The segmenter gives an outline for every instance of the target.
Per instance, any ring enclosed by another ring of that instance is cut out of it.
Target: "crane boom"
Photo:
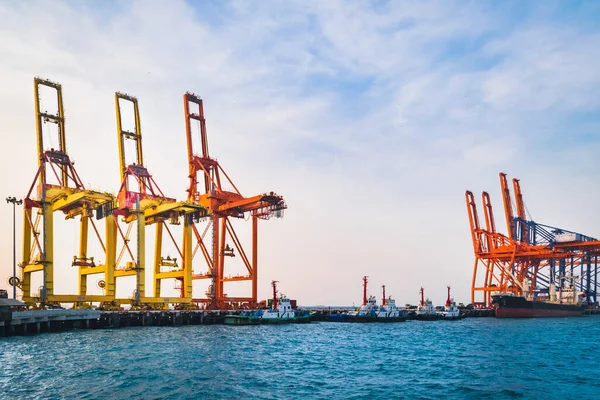
[[[520,180],[516,178],[513,178],[513,182],[515,197],[517,213],[519,220],[517,225],[518,227],[520,241],[527,243],[529,243],[529,231],[526,219],[526,214],[524,204],[523,197],[520,185]]]
[[[478,253],[482,251],[482,241],[481,232],[475,199],[471,191],[466,191],[465,195],[470,225],[470,229],[472,237],[473,245],[475,253]]]
[[[497,248],[498,245],[495,234],[496,233],[495,222],[490,197],[487,192],[482,192],[482,199],[484,207],[485,219],[486,220],[487,240],[488,251],[491,251]]]
[[[510,192],[508,185],[506,174],[501,172],[500,177],[501,187],[506,218],[507,227],[508,231],[508,237],[516,240],[515,222],[514,220],[513,207]]]

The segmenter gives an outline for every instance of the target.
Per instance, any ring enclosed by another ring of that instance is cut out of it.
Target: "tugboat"
[[[456,320],[464,318],[464,315],[460,315],[460,311],[455,302],[453,298],[451,298],[450,291],[450,286],[447,286],[448,292],[448,296],[445,305],[444,310],[440,313],[444,320]]]
[[[306,323],[310,322],[310,316],[308,312],[295,309],[293,309],[289,298],[282,293],[277,299],[276,281],[272,281],[273,291],[274,294],[272,308],[267,310],[262,314],[261,323],[266,324],[297,323]]]
[[[401,310],[397,307],[394,299],[390,296],[386,298],[385,285],[382,285],[383,296],[382,297],[382,304],[377,313],[377,320],[381,322],[402,322],[406,320],[407,312]]]
[[[584,303],[586,295],[582,292],[577,292],[577,276],[572,276],[569,271],[565,276],[559,277],[559,292],[557,295],[555,284],[550,284],[549,297],[549,301],[539,301],[529,297],[528,292],[524,292],[524,296],[517,296],[512,293],[508,293],[492,295],[492,304],[495,309],[495,315],[499,318],[521,318],[544,317],[557,317],[580,316],[583,314],[585,307]]]
[[[441,318],[441,316],[436,310],[432,302],[429,298],[425,299],[424,294],[424,289],[425,288],[421,287],[419,292],[421,296],[421,300],[416,312],[415,317],[416,320],[437,320]]]
[[[242,313],[239,315],[227,315],[224,320],[224,323],[230,325],[247,325],[270,324],[297,323],[306,323],[310,322],[310,315],[308,312],[294,309],[289,298],[283,294],[277,297],[277,285],[278,281],[272,281],[273,293],[273,300],[271,308],[266,310],[258,310],[254,312],[246,313]]]
[[[376,322],[377,320],[378,307],[376,297],[371,295],[367,300],[363,300],[363,303],[357,312],[352,312],[348,314],[348,320],[351,322]]]
[[[385,293],[385,286],[383,286],[384,292],[383,303],[381,307],[378,306],[376,297],[371,295],[367,299],[367,290],[368,276],[363,276],[363,303],[357,312],[350,312],[346,317],[338,316],[334,318],[329,318],[329,321],[358,322],[401,322],[405,321],[405,317],[396,306],[395,301],[390,297],[386,302]]]

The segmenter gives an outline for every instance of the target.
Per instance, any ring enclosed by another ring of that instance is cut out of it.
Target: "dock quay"
[[[212,324],[222,324],[225,316],[237,312],[227,311],[185,310],[154,310],[132,311],[105,311],[86,309],[50,309],[46,310],[1,312],[0,317],[0,337],[18,335],[25,335],[41,333],[58,332],[71,329],[117,329],[122,327],[145,326],[170,326]]]
[[[100,318],[101,312],[96,310],[68,309],[52,309],[48,310],[22,311],[5,312],[0,315],[0,336],[24,335],[32,333],[53,332],[61,331],[67,328],[90,328],[93,322]]]

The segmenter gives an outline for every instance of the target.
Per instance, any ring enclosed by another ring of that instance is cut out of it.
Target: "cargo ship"
[[[518,296],[511,293],[507,293],[492,295],[492,305],[495,309],[495,316],[499,318],[529,318],[581,316],[585,309],[585,293],[577,292],[576,287],[576,283],[577,277],[576,278],[569,275],[559,278],[559,290],[556,294],[556,290],[552,284],[549,292],[550,298],[546,301],[542,301],[535,299],[529,299],[525,296]]]
[[[584,305],[578,304],[574,304],[527,300],[524,296],[517,296],[510,294],[492,295],[492,303],[495,308],[495,316],[499,318],[523,318],[546,317],[556,317],[579,316],[583,314],[584,310]]]

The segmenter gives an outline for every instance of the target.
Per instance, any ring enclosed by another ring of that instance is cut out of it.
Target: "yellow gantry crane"
[[[131,302],[135,304],[150,303],[158,304],[175,303],[192,303],[192,225],[207,215],[207,208],[196,203],[177,201],[164,195],[146,168],[143,164],[142,137],[138,101],[135,97],[117,92],[115,96],[116,115],[119,149],[121,185],[117,197],[117,207],[113,212],[119,243],[115,265],[115,277],[136,276],[136,288],[131,299],[121,299],[121,303]],[[145,253],[147,241],[145,237],[145,227],[152,224],[156,225],[156,235],[154,243],[154,252],[153,291],[151,296],[145,297]],[[161,297],[161,282],[165,279],[175,279],[179,283],[180,297],[174,298]],[[123,127],[121,105],[128,101],[133,109],[133,131],[127,130]],[[174,246],[179,257],[163,256],[164,231]],[[168,224],[180,225],[183,219],[183,243],[179,246]],[[132,141],[136,148],[135,163],[128,164],[126,158],[126,141]],[[130,244],[134,221],[137,228],[137,248],[133,250]]]
[[[61,84],[35,77],[34,86],[38,160],[38,170],[24,202],[23,250],[21,268],[21,277],[16,284],[21,287],[24,301],[30,304],[41,303],[108,301],[114,298],[115,292],[113,273],[113,266],[110,260],[114,258],[114,227],[113,218],[104,218],[111,213],[114,198],[111,194],[86,189],[76,171],[73,163],[66,150],[65,122]],[[67,220],[79,218],[79,248],[71,265],[79,268],[78,295],[60,295],[54,293],[54,275],[56,267],[54,259],[54,227],[53,220],[55,212],[61,212]],[[97,263],[100,258],[88,255],[89,230],[90,226],[104,253],[104,263]],[[106,295],[97,296],[87,294],[87,276],[102,273],[103,279],[99,281],[99,285],[104,291]],[[42,111],[40,89],[55,92],[57,106],[54,112]],[[57,126],[58,148],[47,148],[43,138],[48,126]],[[37,293],[31,293],[31,282],[32,274],[42,272],[42,285]],[[106,219],[105,240],[103,240],[93,217],[95,212],[97,220]]]

